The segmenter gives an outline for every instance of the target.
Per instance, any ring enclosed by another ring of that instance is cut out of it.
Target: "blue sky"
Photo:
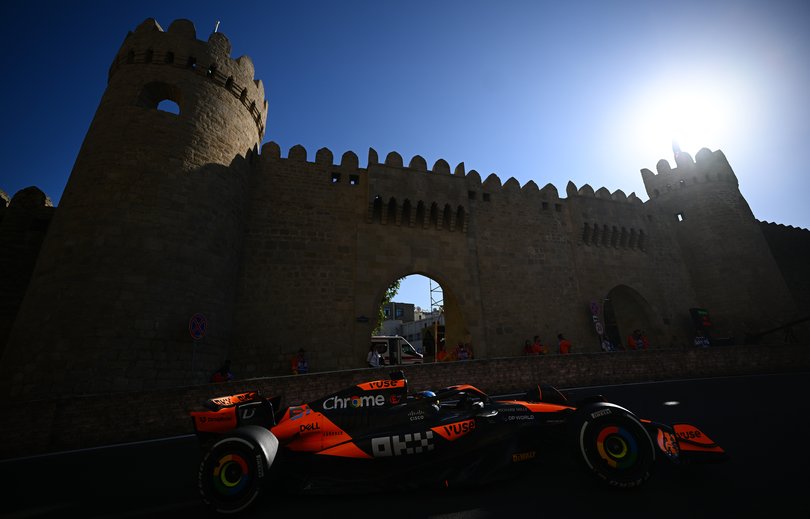
[[[199,39],[206,39],[216,25],[232,42],[233,56],[250,55],[269,102],[266,140],[278,142],[284,152],[301,143],[313,161],[315,150],[327,146],[336,157],[353,150],[365,167],[370,146],[382,157],[395,150],[407,161],[418,153],[431,165],[439,159],[477,171],[483,178],[494,172],[504,183],[512,176],[522,185],[532,180],[540,187],[552,182],[564,197],[566,182],[646,197],[639,170],[671,156],[672,138],[694,156],[700,147],[723,150],[738,176],[741,191],[758,219],[810,229],[810,181],[803,154],[810,131],[810,2],[804,1],[548,1],[233,1],[19,2],[3,6],[3,53],[1,189],[10,195],[29,185],[39,186],[57,206],[81,143],[105,87],[108,67],[128,31],[150,16],[165,28],[177,17],[194,21]],[[428,307],[428,290],[420,303]]]

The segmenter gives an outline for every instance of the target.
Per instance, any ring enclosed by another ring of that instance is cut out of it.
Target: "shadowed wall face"
[[[229,41],[217,32],[206,42],[198,41],[192,23],[178,19],[165,33],[153,20],[147,20],[126,38],[111,67],[107,87],[78,156],[10,338],[4,361],[21,367],[10,381],[14,391],[29,394],[57,389],[69,393],[175,386],[199,380],[202,372],[213,371],[226,354],[231,337],[234,293],[241,252],[250,153],[261,140],[266,110],[261,83],[254,81],[250,59],[231,60]],[[209,327],[204,342],[194,345],[188,330],[189,318],[199,311],[208,317]],[[176,114],[157,109],[165,99],[175,102],[180,112]]]
[[[0,254],[0,357],[1,359],[11,328],[28,286],[43,241],[54,213],[54,208],[49,197],[36,187],[29,187],[18,192],[10,200],[4,192],[0,191]]]
[[[666,161],[659,161],[657,176],[644,169],[642,175],[651,198],[650,205],[655,205],[663,216],[673,222],[673,232],[681,246],[683,260],[688,269],[700,306],[711,309],[718,334],[741,337],[752,331],[766,329],[795,318],[797,310],[795,302],[756,220],[739,190],[737,178],[722,152],[701,149],[694,162],[688,154],[680,153],[677,160],[678,168],[672,170]]]

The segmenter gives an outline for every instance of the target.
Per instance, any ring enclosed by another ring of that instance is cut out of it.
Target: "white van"
[[[424,362],[422,354],[418,352],[404,337],[398,336],[371,336],[371,344],[375,345],[381,357],[381,363],[385,365],[415,364]]]

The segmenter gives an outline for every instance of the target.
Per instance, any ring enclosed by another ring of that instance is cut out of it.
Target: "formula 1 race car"
[[[635,417],[633,413],[596,395],[574,404],[554,387],[539,384],[520,399],[496,399],[469,385],[456,385],[439,390],[410,394],[403,372],[394,372],[389,380],[377,380],[355,385],[312,402],[279,409],[280,397],[266,398],[253,391],[208,400],[204,410],[190,413],[203,451],[197,484],[206,504],[215,511],[228,514],[242,511],[273,487],[293,492],[330,493],[430,486],[443,487],[477,484],[507,476],[513,468],[555,452],[570,454],[587,471],[608,487],[635,488],[648,479],[657,457],[676,463],[723,458],[725,451],[692,424],[667,425]]]

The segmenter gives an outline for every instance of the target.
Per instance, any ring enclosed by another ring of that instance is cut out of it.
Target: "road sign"
[[[191,318],[189,322],[189,330],[191,337],[195,340],[199,340],[203,338],[206,332],[207,326],[207,320],[204,315],[200,313],[195,313]]]

